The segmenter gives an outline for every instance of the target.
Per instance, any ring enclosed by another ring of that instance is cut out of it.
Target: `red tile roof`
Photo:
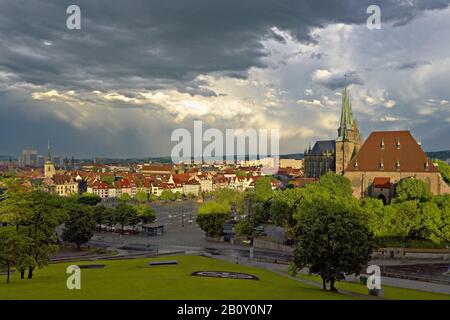
[[[375,177],[373,181],[373,183],[374,187],[379,188],[389,188],[391,187],[390,178],[388,177]]]
[[[377,132],[372,132],[363,145],[356,156],[349,164],[345,171],[356,172],[361,171],[363,172],[368,171],[393,172],[397,171],[408,172],[437,172],[437,170],[419,145],[409,131],[379,131]]]

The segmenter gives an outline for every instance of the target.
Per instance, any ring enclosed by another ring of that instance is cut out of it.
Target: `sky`
[[[55,154],[71,157],[144,157],[169,155],[175,143],[171,141],[171,133],[180,127],[193,131],[194,120],[202,120],[204,129],[280,129],[280,153],[299,153],[317,140],[336,139],[343,85],[348,84],[354,114],[364,139],[374,130],[410,130],[426,151],[450,150],[450,0],[326,0],[276,0],[128,0],[70,0],[1,0],[0,5],[0,155],[18,155],[23,147],[32,146],[44,154],[49,139]],[[77,4],[81,10],[81,30],[69,30],[66,26],[67,6]],[[366,26],[368,5],[377,4],[381,10],[381,29],[370,29]]]

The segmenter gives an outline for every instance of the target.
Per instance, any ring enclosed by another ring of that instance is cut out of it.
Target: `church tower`
[[[48,142],[48,151],[47,158],[44,165],[44,174],[45,178],[51,178],[55,175],[56,171],[51,159],[51,155],[50,142]]]
[[[335,169],[337,174],[343,174],[348,164],[358,152],[362,144],[362,138],[360,134],[356,120],[353,119],[352,107],[350,102],[349,91],[347,87],[345,87],[342,96],[342,108],[341,112],[340,125],[338,129],[338,137],[336,140],[336,155],[335,162],[336,160]]]

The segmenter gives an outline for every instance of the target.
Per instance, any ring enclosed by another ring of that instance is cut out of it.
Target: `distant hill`
[[[158,157],[136,158],[121,158],[123,159],[115,158],[103,158],[97,159],[97,163],[102,164],[119,164],[142,163],[146,163],[150,162],[159,163],[171,163],[172,161],[170,155],[165,157]],[[426,152],[427,156],[431,159],[439,159],[445,161],[450,158],[450,150],[444,150],[442,151],[438,151]],[[280,155],[280,159],[304,159],[304,153],[292,153],[290,154],[284,154]],[[92,163],[92,159],[75,159],[76,162]],[[6,155],[0,155],[0,161],[6,161],[10,159],[10,156]],[[17,160],[17,157],[12,157],[12,160]]]
[[[438,151],[430,152],[426,152],[427,156],[432,159],[439,159],[445,161],[448,159],[450,159],[450,150],[446,150],[444,151]]]

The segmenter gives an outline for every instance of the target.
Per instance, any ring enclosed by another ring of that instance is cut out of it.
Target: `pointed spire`
[[[48,141],[48,148],[47,161],[50,161],[51,163],[51,154],[50,141]]]
[[[342,96],[342,107],[341,112],[340,125],[338,131],[338,137],[342,140],[346,140],[347,138],[347,131],[349,130],[353,130],[353,116],[352,109],[349,96],[349,91],[346,85],[345,87]]]

